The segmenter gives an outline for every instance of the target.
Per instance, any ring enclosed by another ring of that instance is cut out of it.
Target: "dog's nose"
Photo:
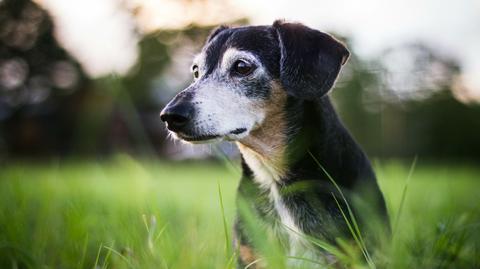
[[[175,132],[181,130],[181,128],[186,126],[190,122],[193,117],[193,106],[189,104],[185,103],[178,103],[180,104],[168,105],[163,109],[160,115],[160,118],[162,121],[167,123],[167,128],[170,130]]]

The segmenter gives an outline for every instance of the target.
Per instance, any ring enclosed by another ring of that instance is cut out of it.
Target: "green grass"
[[[231,228],[235,212],[234,198],[239,174],[218,163],[194,162],[173,163],[150,160],[137,160],[120,154],[111,160],[98,162],[76,161],[33,163],[16,163],[3,166],[0,172],[0,268],[234,268],[233,251],[227,242],[232,238]],[[413,172],[404,199],[402,194],[409,171],[409,165],[398,162],[382,162],[375,166],[380,184],[385,194],[392,220],[399,220],[393,239],[384,238],[382,246],[370,246],[374,266],[378,268],[480,268],[480,170],[472,166],[446,165],[422,165],[421,159]],[[340,242],[343,257],[351,267],[368,268],[361,251]],[[401,216],[396,216],[402,203]]]

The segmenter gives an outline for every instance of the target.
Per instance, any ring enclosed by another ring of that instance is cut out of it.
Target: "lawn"
[[[0,268],[234,268],[226,239],[231,237],[231,226],[235,212],[235,191],[240,171],[233,166],[214,162],[168,162],[156,160],[140,160],[124,155],[119,155],[109,160],[99,161],[46,161],[41,163],[17,162],[4,165],[0,171]],[[387,245],[375,248],[373,259],[377,268],[480,268],[480,168],[469,165],[424,164],[419,160],[405,189],[411,164],[395,161],[382,161],[375,164],[380,185],[385,194],[393,224],[398,223],[393,240],[388,238]],[[358,268],[369,268],[360,255],[349,253],[356,260],[349,265]],[[224,220],[227,224],[226,236]]]

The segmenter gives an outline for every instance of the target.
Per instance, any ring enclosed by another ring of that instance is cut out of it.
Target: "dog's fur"
[[[274,230],[286,247],[287,254],[326,261],[325,255],[309,243],[302,234],[334,242],[336,237],[349,235],[340,208],[347,211],[340,194],[329,178],[333,178],[344,192],[349,193],[367,203],[369,207],[384,213],[384,202],[368,159],[346,130],[337,116],[327,94],[333,86],[342,66],[350,55],[344,45],[329,35],[300,24],[277,21],[271,26],[254,26],[234,28],[220,27],[211,33],[202,51],[194,60],[195,81],[171,101],[161,113],[161,119],[166,122],[174,137],[194,143],[200,143],[222,140],[235,141],[242,155],[243,176],[238,187],[239,208],[251,209],[251,215],[258,217],[264,227]],[[260,258],[254,246],[244,215],[240,209],[235,226],[235,242],[239,255],[239,265],[244,266]],[[248,66],[246,74],[239,72],[239,60]]]

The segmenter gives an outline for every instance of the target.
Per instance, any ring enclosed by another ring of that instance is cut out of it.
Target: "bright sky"
[[[89,75],[94,77],[114,73],[124,74],[136,63],[138,51],[137,45],[138,37],[135,33],[133,28],[135,22],[128,12],[117,3],[120,1],[110,0],[36,0],[49,11],[54,20],[55,26],[55,34],[60,43],[74,56],[79,60],[85,70]]]
[[[119,3],[125,3],[136,10],[138,15],[137,22],[141,31],[150,31],[157,28],[177,28],[185,26],[194,21],[203,24],[216,24],[246,16],[250,18],[253,24],[269,24],[278,18],[302,22],[318,29],[337,32],[352,38],[354,51],[365,58],[373,57],[386,48],[404,43],[420,40],[439,50],[460,60],[464,73],[464,82],[480,96],[480,1],[476,0],[365,0],[361,1],[355,0],[318,1],[312,0],[237,0],[223,1],[219,0],[202,1],[178,0],[130,0],[126,1],[108,0],[37,0],[53,14],[57,28],[57,35],[66,48],[79,59],[89,74],[93,76],[101,76],[110,72],[125,73],[136,60],[137,51],[136,42],[138,38],[132,28],[132,18]]]

